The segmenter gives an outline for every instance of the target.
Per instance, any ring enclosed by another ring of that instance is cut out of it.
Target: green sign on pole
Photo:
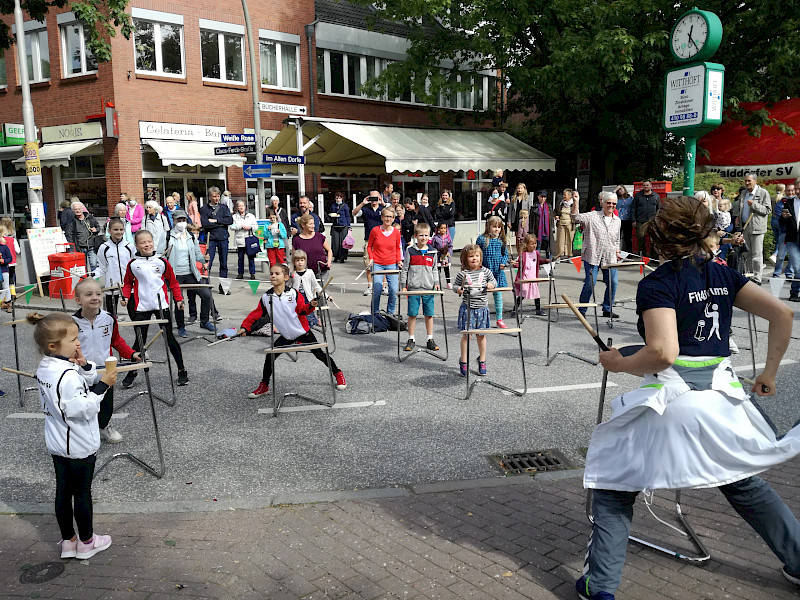
[[[1,144],[4,146],[8,146],[21,145],[25,143],[24,126],[21,124],[16,124],[4,123],[2,129]]]
[[[693,196],[697,138],[721,125],[725,69],[723,65],[709,62],[694,62],[671,70],[665,74],[664,118],[663,126],[666,131],[685,138],[684,169],[684,194]],[[682,62],[708,60],[716,53],[722,38],[722,27],[720,19],[713,13],[695,8],[683,14],[672,29],[670,49],[674,58]]]

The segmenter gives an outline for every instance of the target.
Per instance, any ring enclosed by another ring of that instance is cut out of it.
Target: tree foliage
[[[115,36],[118,28],[125,38],[129,38],[132,31],[131,17],[125,11],[129,0],[75,0],[71,3],[66,0],[21,0],[21,7],[32,19],[43,21],[51,8],[62,8],[68,5],[78,20],[84,24],[84,32],[87,45],[99,62],[105,62],[111,59],[111,47],[110,38]],[[0,22],[0,49],[9,49],[14,42],[10,27],[5,22]],[[14,0],[0,0],[0,14],[14,14]]]
[[[662,130],[664,72],[678,65],[669,52],[669,32],[679,16],[697,3],[680,0],[385,0],[379,6],[380,17],[405,21],[412,30],[406,61],[394,63],[372,84],[377,88],[410,81],[417,95],[430,101],[455,87],[440,67],[452,62],[456,68],[470,70],[501,69],[508,84],[499,124],[534,143],[538,148],[559,158],[591,152],[594,165],[606,163],[606,176],[657,176],[680,160],[681,142]],[[707,0],[701,7],[719,14],[725,30],[720,50],[712,60],[726,65],[725,104],[735,118],[743,119],[755,136],[763,126],[780,126],[787,134],[793,131],[770,118],[769,109],[746,113],[739,104],[751,101],[773,102],[800,94],[800,46],[796,43],[800,26],[800,0]]]

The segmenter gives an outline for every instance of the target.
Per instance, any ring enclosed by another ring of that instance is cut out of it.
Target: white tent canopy
[[[206,166],[223,167],[236,166],[241,167],[245,161],[245,157],[240,155],[215,155],[214,147],[223,147],[225,144],[218,144],[199,142],[146,139],[142,141],[156,151],[164,166],[174,165],[179,166]]]
[[[47,144],[43,145],[39,148],[39,156],[42,168],[47,167],[68,166],[72,156],[81,152],[92,146],[100,145],[103,140],[87,140]],[[16,166],[21,169],[25,167],[25,160],[24,156],[13,161]]]
[[[297,118],[302,124],[303,143],[308,145],[304,152],[306,170],[315,173],[328,173],[340,170],[368,174],[419,172],[456,172],[462,170],[492,170],[496,169],[525,170],[555,170],[555,159],[518,140],[507,133],[496,131],[397,126],[353,121],[306,118]],[[293,123],[281,131],[266,149],[266,154],[298,155],[296,129]]]

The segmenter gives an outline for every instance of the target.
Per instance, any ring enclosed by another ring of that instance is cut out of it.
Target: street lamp
[[[263,159],[263,149],[259,101],[260,78],[257,70],[256,57],[247,0],[242,0],[242,4],[246,30],[251,75],[254,127],[256,147],[256,163],[260,163]],[[255,209],[257,218],[263,218],[261,204],[265,200],[264,195],[264,179],[260,177],[257,180],[257,196]]]

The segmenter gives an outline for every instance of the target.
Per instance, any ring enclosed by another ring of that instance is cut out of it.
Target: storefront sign
[[[270,112],[285,113],[293,115],[307,116],[307,106],[289,104],[266,102],[259,102],[259,109],[263,112]]]
[[[41,165],[39,157],[39,148],[38,141],[24,143],[23,147],[23,151],[25,159],[26,173],[28,179],[30,189],[43,189],[42,180]]]
[[[3,126],[0,145],[7,146],[21,145],[25,143],[24,126],[21,124],[16,124],[4,123]]]
[[[220,143],[222,133],[227,133],[226,127],[183,124],[152,122],[143,122],[139,121],[140,139],[152,139],[198,141],[213,142]]]
[[[105,107],[106,129],[106,136],[112,138],[119,138],[119,128],[118,117],[116,109],[112,107]]]
[[[102,139],[103,135],[102,127],[99,122],[91,122],[89,123],[83,123],[46,127],[42,127],[42,144],[98,139]]]
[[[782,163],[766,165],[728,166],[706,165],[698,165],[699,171],[718,173],[721,177],[732,178],[742,178],[746,173],[751,173],[759,177],[794,179],[800,176],[800,162]]]

